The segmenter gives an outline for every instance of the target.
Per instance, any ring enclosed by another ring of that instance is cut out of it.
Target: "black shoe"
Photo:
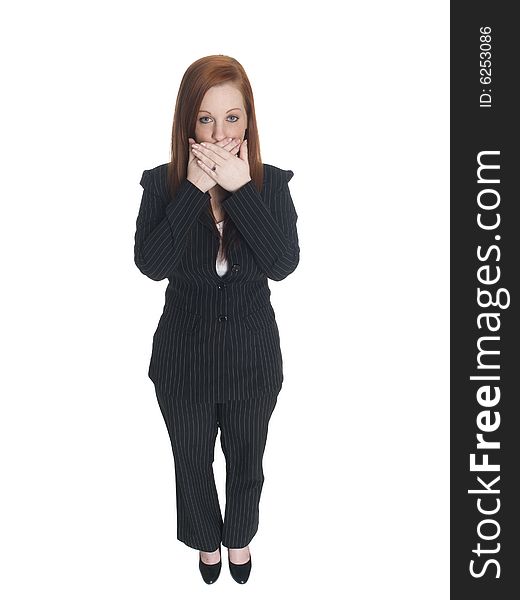
[[[233,578],[237,583],[244,584],[248,581],[252,566],[251,555],[247,563],[241,564],[236,564],[231,562],[228,555],[228,560],[230,572]]]
[[[218,578],[220,574],[221,570],[222,562],[221,545],[219,545],[220,559],[218,563],[210,565],[203,562],[199,551],[199,569],[201,573],[203,579],[207,584],[211,584],[215,582]]]

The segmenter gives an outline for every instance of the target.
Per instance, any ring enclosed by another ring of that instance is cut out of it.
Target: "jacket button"
[[[227,315],[219,315],[218,320],[221,321],[227,321],[228,318]]]
[[[232,267],[232,271],[234,272],[238,272],[240,268],[240,265],[238,264],[233,264]]]

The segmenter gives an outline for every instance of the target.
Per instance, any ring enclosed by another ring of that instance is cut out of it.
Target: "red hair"
[[[173,122],[171,142],[171,160],[168,166],[168,186],[170,195],[173,199],[181,181],[186,178],[189,155],[189,137],[195,138],[196,119],[203,99],[207,91],[214,86],[226,83],[234,84],[241,92],[247,116],[247,146],[250,174],[255,186],[260,193],[263,183],[263,165],[261,157],[253,94],[249,80],[243,67],[236,59],[225,55],[211,55],[199,59],[190,65],[184,74],[178,91]],[[231,240],[237,237],[234,226],[229,226],[229,218],[225,216],[224,231],[228,230],[229,235],[224,235],[223,246],[225,252]]]

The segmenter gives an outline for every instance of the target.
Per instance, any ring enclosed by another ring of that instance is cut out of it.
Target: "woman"
[[[270,300],[269,278],[279,282],[295,270],[299,262],[297,219],[288,184],[294,172],[262,163],[252,90],[244,69],[235,59],[218,54],[200,59],[188,68],[180,85],[173,122],[171,162],[143,172],[141,183],[144,190],[136,225],[134,262],[143,274],[156,281],[168,278],[164,309],[154,336],[149,372],[172,445],[175,466],[178,540],[199,551],[199,567],[205,583],[215,582],[221,570],[221,545],[227,546],[230,572],[237,582],[246,583],[251,569],[251,556],[248,545],[258,529],[260,496],[264,480],[262,465],[269,421],[283,383],[283,365],[278,327]],[[222,519],[213,473],[214,448],[219,426],[221,431],[221,443],[226,462],[226,516]]]

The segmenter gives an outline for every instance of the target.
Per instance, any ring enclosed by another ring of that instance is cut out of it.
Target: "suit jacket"
[[[295,270],[299,262],[297,216],[288,185],[294,173],[265,163],[263,188],[260,194],[251,180],[223,201],[222,206],[240,232],[240,244],[231,248],[228,257],[229,269],[223,277],[216,272],[216,260],[220,244],[220,236],[211,212],[210,196],[186,179],[182,181],[174,199],[169,201],[166,190],[167,163],[143,172],[140,183],[144,189],[136,225],[134,261],[140,271],[154,281],[169,280],[165,293],[165,305],[154,335],[148,376],[163,393],[171,394],[175,400],[200,403],[231,402],[280,391],[284,377],[280,338],[274,310],[271,304],[268,280],[281,281]]]

